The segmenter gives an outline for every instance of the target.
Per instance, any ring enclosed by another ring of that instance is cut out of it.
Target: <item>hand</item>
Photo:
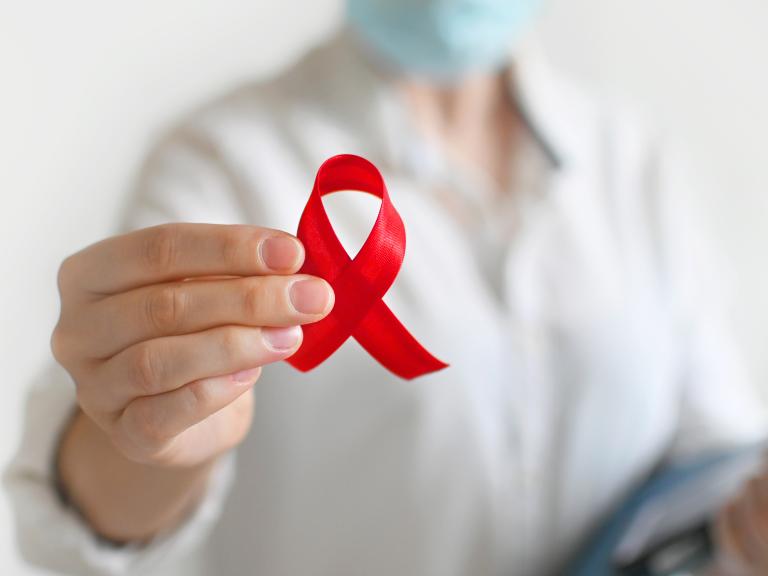
[[[734,500],[723,509],[716,520],[715,529],[715,537],[718,549],[718,574],[725,576],[768,576],[768,466],[763,471],[746,485]]]
[[[251,390],[264,365],[287,358],[301,345],[301,325],[322,319],[333,306],[333,289],[322,279],[295,274],[302,264],[305,250],[295,237],[279,231],[253,227],[171,223],[104,240],[66,259],[60,269],[61,316],[51,339],[54,355],[76,381],[79,407],[109,438],[121,454],[137,463],[170,466],[192,466],[206,462],[241,442],[250,426],[253,400]]]

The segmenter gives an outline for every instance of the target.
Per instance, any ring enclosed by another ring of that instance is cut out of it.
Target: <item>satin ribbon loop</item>
[[[433,356],[408,332],[382,300],[398,274],[405,255],[406,237],[403,221],[391,202],[384,180],[376,167],[364,158],[353,155],[339,155],[325,161],[318,171],[314,186],[300,220],[297,235],[304,245],[306,254],[301,272],[322,277],[332,285],[336,295],[336,303],[330,314],[321,321],[304,326],[304,340],[300,349],[286,361],[299,370],[308,371],[320,364],[336,351],[350,336],[354,337],[369,353],[385,367],[402,378],[411,379],[448,366]],[[350,258],[335,233],[323,205],[322,196],[340,191],[358,191],[371,194],[381,199],[381,206],[371,231],[356,256]]]

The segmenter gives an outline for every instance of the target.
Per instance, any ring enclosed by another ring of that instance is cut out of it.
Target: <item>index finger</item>
[[[304,259],[304,250],[300,240],[282,231],[254,226],[178,223],[157,226],[106,239],[90,246],[68,258],[62,266],[62,276],[94,294],[112,294],[160,282],[207,276],[252,276],[268,274],[292,274],[300,268]]]

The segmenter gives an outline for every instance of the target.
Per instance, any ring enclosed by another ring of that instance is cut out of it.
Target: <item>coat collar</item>
[[[531,134],[548,159],[553,171],[561,171],[578,164],[579,156],[584,154],[584,135],[590,133],[590,122],[594,119],[596,107],[579,89],[557,73],[548,62],[543,48],[535,35],[529,35],[510,55],[509,78],[510,95],[514,99]],[[350,119],[358,129],[371,124],[371,117],[376,114],[383,138],[380,144],[380,159],[395,165],[402,164],[403,147],[398,141],[412,129],[403,113],[401,100],[395,92],[392,74],[375,61],[375,56],[370,54],[351,30],[344,28],[321,51],[324,63],[334,86],[327,91],[337,94],[340,88],[346,97],[357,98],[359,105],[346,110],[347,114],[359,114],[359,119]]]
[[[532,34],[511,58],[509,81],[512,94],[531,132],[550,159],[554,168],[563,170],[572,168],[579,163],[587,152],[585,142],[594,131],[598,109],[596,103],[576,85],[552,67],[539,40]]]

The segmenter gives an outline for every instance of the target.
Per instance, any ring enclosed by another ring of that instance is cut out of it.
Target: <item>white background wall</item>
[[[4,465],[16,444],[23,387],[47,359],[47,340],[57,312],[55,272],[61,257],[110,232],[137,163],[155,131],[178,112],[244,78],[268,72],[285,63],[333,27],[340,13],[339,0],[179,0],[116,2],[90,0],[5,2],[0,2],[0,250],[3,276],[0,285],[0,357],[5,397],[0,410],[0,464]],[[632,102],[643,115],[681,143],[695,172],[696,195],[709,215],[713,238],[734,266],[736,301],[733,318],[756,380],[768,393],[768,268],[764,252],[768,242],[768,145],[768,34],[768,2],[761,0],[555,0],[542,24],[542,34],[553,60],[566,72],[603,92]],[[16,561],[6,501],[0,499],[0,573],[33,574]]]

